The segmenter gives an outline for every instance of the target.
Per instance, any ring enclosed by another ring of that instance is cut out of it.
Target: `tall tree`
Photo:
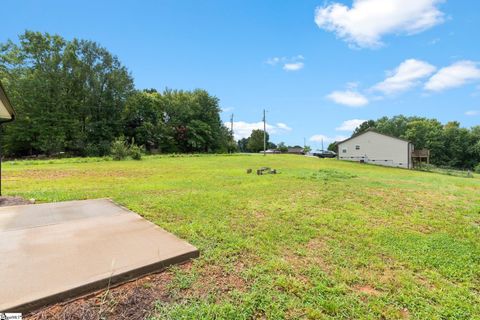
[[[155,150],[163,152],[233,152],[236,147],[230,132],[221,122],[219,114],[220,110],[218,99],[203,90],[188,91],[174,90],[165,90],[162,94],[153,89],[135,93],[127,100],[124,116],[124,132],[128,139],[135,139],[136,143],[143,145],[150,151]]]
[[[161,95],[157,91],[146,90],[142,91],[138,91],[131,95],[127,100],[125,110],[123,115],[124,131],[125,135],[130,141],[143,146],[149,151],[169,149],[174,142],[167,128],[164,115],[165,110]]]
[[[248,143],[249,139],[247,138],[241,138],[243,139],[239,139],[237,143],[238,147],[238,150],[241,152],[248,152]]]
[[[376,122],[373,120],[368,120],[359,125],[354,131],[352,135],[353,136],[357,135],[366,131],[370,129],[375,129],[376,127]]]
[[[441,123],[434,119],[423,119],[412,121],[409,123],[405,132],[402,136],[413,143],[416,149],[430,149],[431,161],[434,164],[441,165],[445,162],[443,143],[443,127]]]
[[[68,41],[59,36],[45,33],[27,31],[19,37],[20,41],[16,44],[10,41],[0,46],[0,78],[5,84],[18,114],[17,123],[5,129],[5,143],[7,153],[17,155],[41,153],[51,154],[61,151],[66,151],[78,154],[92,153],[101,155],[108,152],[111,142],[122,130],[121,117],[126,99],[133,87],[133,81],[126,68],[122,66],[116,57],[94,42],[75,39]]]
[[[256,130],[253,130],[248,140],[248,142],[247,147],[249,151],[254,152],[258,152],[264,149],[264,131],[259,129],[254,129]],[[267,132],[266,135],[266,141],[268,145],[269,137],[268,133]]]
[[[288,147],[284,142],[280,142],[277,146],[278,150],[281,152],[286,152],[288,151]]]

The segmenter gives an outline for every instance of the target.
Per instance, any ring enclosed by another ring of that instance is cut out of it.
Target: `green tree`
[[[0,78],[7,88],[18,115],[17,121],[6,129],[4,135],[6,154],[17,155],[34,154],[38,153],[53,154],[60,151],[65,151],[77,154],[84,154],[89,150],[94,154],[105,154],[109,152],[111,143],[122,131],[121,117],[126,99],[133,87],[133,81],[125,67],[121,65],[117,58],[94,42],[75,39],[68,41],[59,36],[45,33],[27,31],[19,37],[19,44],[9,41],[0,46]]]
[[[264,131],[259,129],[254,129],[256,130],[253,130],[248,140],[247,147],[248,150],[252,152],[258,152],[263,150],[264,148]],[[269,138],[269,136],[267,132],[266,134],[266,141],[268,144]]]
[[[247,145],[248,147],[248,143],[249,139],[247,138],[243,138],[239,140],[238,140],[237,144],[238,146],[238,150],[241,152],[247,152],[249,151]]]
[[[431,156],[431,163],[439,165],[444,164],[445,159],[444,155],[443,134],[443,126],[438,120],[432,119],[423,119],[419,120],[414,120],[408,124],[404,137],[406,139],[413,143],[416,149],[429,149]]]
[[[236,145],[230,132],[221,121],[219,114],[220,110],[218,98],[210,95],[204,90],[187,91],[179,90],[165,90],[162,94],[153,89],[135,92],[127,101],[123,119],[125,134],[130,140],[135,139],[140,145],[144,145],[149,151],[156,150],[163,152],[236,152]]]
[[[174,143],[168,151],[191,152],[219,152],[228,150],[228,145],[232,144],[230,133],[221,122],[219,102],[218,98],[210,95],[204,90],[198,89],[192,92],[177,90],[167,90],[163,92],[161,101],[163,105],[165,123],[168,131],[173,138]]]
[[[168,149],[173,142],[169,137],[169,133],[166,126],[163,115],[165,111],[161,96],[158,92],[150,90],[137,91],[128,98],[126,102],[126,106],[123,114],[124,132],[126,137],[131,141],[133,140],[140,145],[142,145],[150,152],[154,150],[162,151],[165,147]]]
[[[444,163],[448,166],[462,168],[473,168],[477,162],[473,148],[472,148],[475,143],[472,135],[469,130],[465,128],[461,128],[459,122],[453,121],[455,122],[449,122],[444,126],[443,135],[444,159]]]
[[[354,131],[352,135],[353,136],[357,135],[366,131],[370,129],[375,129],[376,127],[376,122],[373,120],[368,120],[359,125]]]
[[[335,142],[333,142],[329,144],[327,150],[334,151],[332,152],[337,152],[337,143]]]
[[[425,148],[430,150],[431,160],[433,164],[445,166],[470,169],[480,162],[480,127],[474,127],[470,129],[465,128],[461,128],[459,123],[454,121],[443,125],[436,119],[430,119],[419,117],[406,117],[402,115],[398,115],[391,118],[383,117],[376,120],[369,120],[364,122],[354,131],[353,136],[370,129],[374,129],[379,132],[406,139],[412,142],[417,150]]]
[[[267,148],[267,149],[271,149],[273,150],[277,149],[277,145],[274,143],[270,141],[269,143],[268,141]]]
[[[281,152],[287,152],[288,150],[288,148],[284,142],[280,142],[277,146],[277,149]]]
[[[230,129],[225,126],[224,125],[221,129],[220,139],[223,139],[220,143],[220,148],[215,151],[223,153],[225,152],[232,153],[237,152],[239,151],[238,146]]]
[[[472,153],[472,158],[474,162],[480,164],[480,126],[475,126],[471,128],[470,133],[470,139],[472,142],[469,148],[471,155]]]

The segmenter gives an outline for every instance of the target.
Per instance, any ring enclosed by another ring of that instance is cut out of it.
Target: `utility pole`
[[[232,112],[230,120],[230,139],[231,139],[230,143],[236,143],[235,141],[233,127],[233,123],[234,115]],[[229,150],[229,153],[233,153],[234,152],[233,150]],[[230,146],[227,148],[230,149]]]
[[[264,156],[266,156],[266,112],[264,108],[263,112],[263,116],[264,130]]]

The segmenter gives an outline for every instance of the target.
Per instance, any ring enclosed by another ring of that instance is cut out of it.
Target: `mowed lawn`
[[[480,319],[480,179],[458,177],[290,155],[249,155],[213,156],[149,156],[140,161],[105,161],[99,158],[8,162],[4,164],[4,194],[34,198],[42,202],[109,197],[199,248],[201,255],[190,268],[172,268],[174,276],[166,288],[169,299],[157,302],[152,317],[158,319],[226,318],[235,319],[265,318],[270,319],[476,319]],[[256,169],[263,166],[276,168],[280,174],[260,176],[245,173],[248,168]]]

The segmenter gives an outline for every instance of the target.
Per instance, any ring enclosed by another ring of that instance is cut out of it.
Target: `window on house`
[[[345,149],[342,149],[342,153],[347,153],[347,149],[343,148]]]
[[[358,145],[356,145],[355,148],[356,150],[360,150],[360,146]]]

